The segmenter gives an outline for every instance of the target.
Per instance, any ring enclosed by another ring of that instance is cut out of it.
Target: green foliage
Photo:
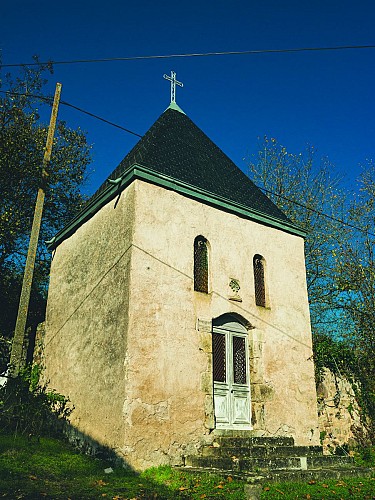
[[[305,246],[307,281],[313,332],[337,334],[337,326],[342,310],[336,307],[337,300],[341,293],[336,284],[335,275],[336,262],[338,258],[337,249],[338,243],[345,239],[345,234],[340,223],[332,218],[345,219],[348,205],[348,196],[341,186],[341,178],[336,174],[332,165],[327,159],[317,159],[314,147],[309,147],[301,154],[290,153],[274,139],[265,137],[259,148],[258,154],[250,160],[249,168],[251,177],[258,186],[266,190],[268,197],[296,224],[306,232]],[[328,214],[325,218],[322,213]]]
[[[320,443],[323,444],[323,442],[327,434],[327,432],[325,431],[320,431]]]
[[[105,474],[104,469],[109,467],[109,463],[80,454],[64,441],[52,438],[41,438],[39,442],[33,441],[21,436],[6,435],[0,432],[0,491],[9,498],[44,498],[62,499],[71,498],[84,499],[105,498],[149,500],[154,499],[210,499],[219,498],[237,500],[244,500],[244,482],[227,475],[199,473],[193,471],[177,470],[167,466],[156,467],[137,474],[126,469],[113,467],[114,473]],[[310,480],[295,482],[274,483],[263,485],[261,499],[294,499],[298,498],[327,499],[372,498],[375,485],[375,477],[319,481]]]
[[[347,336],[353,348],[357,361],[353,368],[353,372],[360,385],[359,402],[361,408],[362,420],[366,429],[366,436],[359,436],[363,445],[375,442],[375,308],[375,203],[374,199],[375,191],[375,164],[370,161],[363,167],[359,182],[358,194],[351,204],[349,213],[352,224],[362,228],[362,232],[350,230],[350,240],[341,242],[340,251],[340,260],[337,267],[338,286],[345,291],[341,304],[352,327],[348,329]]]
[[[303,154],[288,153],[275,139],[266,138],[260,147],[259,153],[250,163],[249,169],[256,184],[266,189],[269,196],[290,219],[306,231],[305,248],[307,279],[313,336],[314,357],[317,383],[321,381],[324,368],[329,368],[336,376],[345,375],[353,384],[365,432],[357,429],[357,439],[361,444],[375,443],[375,437],[375,235],[375,163],[369,162],[364,168],[358,184],[356,196],[344,188],[340,178],[335,174],[333,166],[325,159],[317,161],[314,149],[309,147]],[[341,221],[346,221],[347,225],[343,225]]]
[[[313,337],[313,344],[315,371],[316,382],[317,384],[323,381],[324,375],[324,369],[327,368],[337,376],[345,376],[349,381],[353,379],[357,363],[356,352],[346,340],[332,338],[331,336],[324,333],[316,333]]]
[[[150,480],[155,484],[166,485],[180,497],[183,498],[197,499],[204,498],[206,499],[217,498],[243,499],[243,493],[244,485],[242,481],[234,480],[230,474],[223,476],[213,473],[196,472],[182,471],[174,469],[169,466],[159,466],[147,470],[141,474],[142,478]]]
[[[112,465],[114,472],[106,475],[103,471],[112,464],[79,453],[67,443],[57,439],[43,437],[37,442],[21,436],[14,437],[0,432],[0,491],[10,498],[34,498],[73,499],[115,498],[119,500],[132,499],[173,499],[177,498],[194,499],[228,498],[234,500],[244,500],[244,483],[229,476],[220,476],[216,474],[198,473],[175,469],[165,466],[150,469],[140,474]]]
[[[360,448],[357,450],[357,454],[355,456],[355,461],[357,465],[375,468],[375,447],[366,447],[364,448]]]
[[[3,272],[0,272],[0,297],[4,314],[0,315],[0,373],[5,371],[11,347],[11,335],[13,331],[17,314],[22,278],[21,271],[14,263],[10,262],[3,266]],[[38,269],[37,270],[37,276],[33,283],[29,306],[28,323],[27,325],[30,331],[35,331],[37,325],[44,320],[45,315],[46,297],[46,292],[45,288],[41,286]]]
[[[375,476],[368,478],[356,478],[328,479],[324,481],[317,481],[313,480],[307,481],[302,481],[298,483],[292,482],[273,483],[264,486],[261,498],[262,500],[267,499],[273,500],[278,499],[288,500],[303,499],[319,500],[340,499],[344,500],[355,499],[362,500],[367,499],[372,500],[375,486]]]
[[[6,313],[0,317],[0,373],[4,370],[8,357],[8,341],[12,336],[16,318],[19,296],[37,192],[41,182],[41,172],[47,133],[47,125],[40,123],[40,111],[46,108],[49,116],[50,110],[43,99],[47,75],[52,72],[52,65],[40,64],[34,67],[22,67],[17,74],[2,74],[0,66],[0,149],[0,184],[1,194],[0,217],[0,300]],[[33,329],[43,319],[50,259],[50,255],[45,246],[44,241],[49,240],[82,206],[85,200],[80,191],[86,177],[86,170],[91,160],[90,149],[83,131],[70,129],[64,121],[58,121],[53,145],[51,161],[47,170],[48,176],[43,218],[35,270],[28,325]]]
[[[6,384],[0,388],[0,427],[8,432],[29,436],[39,437],[42,435],[53,435],[61,431],[61,424],[66,421],[71,413],[72,409],[69,405],[69,400],[60,394],[54,391],[48,390],[46,386],[40,384],[40,368],[36,365],[32,366],[28,365],[17,378],[9,378]]]

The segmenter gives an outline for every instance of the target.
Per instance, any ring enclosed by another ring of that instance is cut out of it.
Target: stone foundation
[[[325,369],[324,380],[318,385],[317,392],[319,426],[321,434],[321,440],[325,452],[335,452],[336,448],[344,445],[355,446],[355,437],[353,433],[353,427],[361,427],[358,404],[355,397],[355,393],[352,385],[346,378],[337,376],[329,370]]]

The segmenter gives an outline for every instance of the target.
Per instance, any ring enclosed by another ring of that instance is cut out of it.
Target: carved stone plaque
[[[240,283],[238,279],[234,278],[230,278],[229,281],[229,287],[231,291],[228,297],[230,301],[231,300],[235,301],[242,302],[242,299],[239,294],[240,288]]]
[[[212,330],[212,320],[210,319],[202,318],[198,318],[197,321],[197,330],[203,332],[211,332]]]

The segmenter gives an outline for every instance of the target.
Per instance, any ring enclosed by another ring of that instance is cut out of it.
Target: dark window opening
[[[213,332],[212,336],[213,352],[213,377],[214,381],[221,382],[226,382],[226,340],[225,335]]]
[[[253,259],[254,280],[255,288],[255,301],[257,306],[267,307],[266,306],[265,280],[264,265],[264,261],[263,257],[259,255],[255,255]]]
[[[194,290],[199,292],[208,293],[208,249],[207,240],[202,236],[198,236],[194,242]]]
[[[234,379],[234,383],[239,384],[247,384],[246,375],[246,359],[245,338],[241,337],[233,336],[233,350],[232,348],[233,356],[233,365]]]

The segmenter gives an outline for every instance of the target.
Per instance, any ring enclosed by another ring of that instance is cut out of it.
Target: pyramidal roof
[[[136,178],[165,187],[225,210],[298,235],[305,235],[300,229],[290,222],[286,216],[194,123],[176,104],[172,103],[126,156],[93,196],[80,214],[48,243],[51,250],[66,238],[103,206]]]

